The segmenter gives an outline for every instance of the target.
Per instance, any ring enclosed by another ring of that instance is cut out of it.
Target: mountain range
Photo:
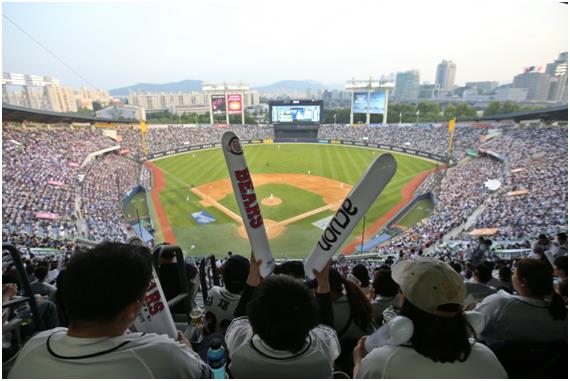
[[[132,92],[146,93],[169,92],[184,92],[201,91],[203,81],[199,80],[181,80],[183,81],[158,84],[150,83],[140,83],[133,85],[109,90],[111,96],[125,96]],[[325,84],[317,81],[309,80],[284,80],[269,85],[263,86],[252,87],[252,89],[257,90],[262,93],[276,93],[299,92],[303,92],[310,88],[312,92],[320,89],[337,90],[343,90],[343,84]]]

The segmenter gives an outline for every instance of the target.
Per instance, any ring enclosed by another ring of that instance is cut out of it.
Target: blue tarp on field
[[[376,246],[384,242],[388,241],[391,237],[391,236],[385,233],[378,236],[376,236],[368,241],[364,243],[362,252],[366,252],[372,249]],[[359,253],[361,248],[359,244],[356,249]]]

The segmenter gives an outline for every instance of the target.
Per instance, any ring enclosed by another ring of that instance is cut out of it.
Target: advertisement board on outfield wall
[[[382,149],[410,154],[411,155],[424,157],[433,160],[444,163],[447,161],[445,157],[421,151],[388,145],[372,143],[365,143],[358,141],[351,141],[323,139],[299,138],[290,139],[280,138],[275,139],[253,140],[244,140],[240,142],[243,144],[253,144],[294,143],[307,143],[330,144],[337,144],[353,146],[357,146]],[[181,148],[174,151],[165,151],[143,157],[142,160],[150,160],[164,156],[203,149],[215,148],[220,147],[219,143],[215,144],[208,144],[197,146],[193,146]],[[480,152],[493,155],[494,157],[497,153],[479,150]]]

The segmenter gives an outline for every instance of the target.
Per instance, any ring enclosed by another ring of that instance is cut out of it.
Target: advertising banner
[[[242,110],[242,99],[240,94],[230,94],[226,97],[228,97],[228,112],[231,114],[241,114]]]
[[[354,94],[353,107],[353,113],[367,113],[368,103],[368,92],[355,92]]]
[[[211,99],[212,101],[212,109],[213,113],[222,113],[226,111],[225,99],[225,95],[212,95]]]
[[[384,111],[385,101],[385,93],[383,92],[373,92],[370,96],[370,114],[383,114],[385,110]]]

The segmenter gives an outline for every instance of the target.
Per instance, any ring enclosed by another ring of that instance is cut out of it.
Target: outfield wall
[[[360,141],[339,140],[331,139],[313,139],[301,138],[289,139],[277,138],[275,139],[264,139],[244,140],[240,142],[245,145],[250,144],[262,144],[285,143],[302,143],[325,144],[341,145],[363,147],[373,148],[407,154],[436,161],[442,163],[448,162],[444,156],[434,154],[423,151],[389,145],[373,143],[367,143]],[[220,142],[215,144],[191,145],[185,147],[161,152],[143,157],[142,160],[151,160],[172,155],[199,150],[217,148],[222,146]]]

